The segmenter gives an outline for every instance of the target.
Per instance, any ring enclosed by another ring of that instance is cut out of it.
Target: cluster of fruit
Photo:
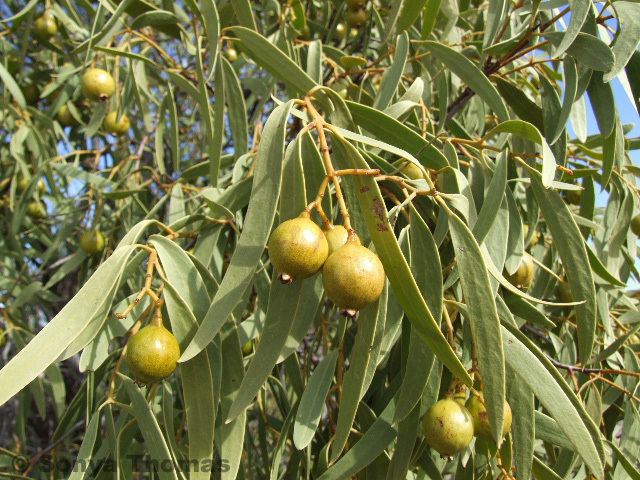
[[[116,82],[110,73],[100,68],[89,68],[82,74],[81,85],[83,94],[90,101],[106,102],[116,91]],[[34,22],[34,33],[37,38],[48,41],[52,39],[58,32],[57,20],[51,11],[47,10]],[[118,111],[112,111],[107,113],[103,121],[103,126],[106,132],[116,136],[126,134],[130,127],[130,121],[127,115],[122,113],[118,116]],[[72,127],[78,125],[78,121],[69,107],[65,104],[58,109],[56,117],[60,124],[65,127]],[[27,104],[33,105],[37,103],[40,98],[40,90],[34,82],[21,87]]]
[[[358,311],[379,298],[384,287],[385,275],[383,267],[377,255],[362,245],[356,234],[341,226],[328,225],[324,232],[310,217],[309,212],[305,211],[299,217],[285,221],[274,230],[268,244],[270,260],[283,283],[288,283],[310,277],[322,268],[324,290],[327,296],[350,317],[355,317]]]
[[[430,407],[423,418],[422,423],[424,436],[429,446],[445,457],[451,456],[461,451],[469,445],[474,436],[489,440],[493,440],[487,412],[483,398],[479,395],[473,393],[467,400],[464,396],[450,395],[440,400]],[[510,431],[512,422],[512,413],[509,404],[505,401],[504,407],[502,437]]]

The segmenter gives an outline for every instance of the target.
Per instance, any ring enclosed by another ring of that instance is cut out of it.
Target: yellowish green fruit
[[[58,29],[57,22],[53,14],[49,11],[45,11],[42,15],[35,20],[34,25],[34,32],[36,36],[40,39],[45,40],[49,39],[57,33]]]
[[[423,432],[426,440],[430,447],[435,450],[443,456],[452,456],[467,447],[470,443],[474,435],[473,420],[470,414],[465,406],[460,404],[451,398],[444,398],[435,403],[427,412],[422,421]]]
[[[535,271],[535,265],[530,255],[525,253],[521,260],[519,267],[514,274],[507,277],[510,283],[520,288],[525,289],[529,288],[532,283]]]
[[[322,266],[327,258],[329,249],[326,237],[320,228],[310,218],[308,213],[304,212],[299,217],[285,221],[274,230],[270,238],[268,245],[270,259],[282,282],[287,283],[309,277],[316,273]]]
[[[335,30],[335,35],[338,40],[343,40],[346,38],[347,32],[347,28],[345,24],[341,22],[336,25]]]
[[[247,356],[251,354],[253,351],[253,340],[249,340],[243,344],[242,347],[242,352],[243,356]]]
[[[21,177],[17,184],[17,188],[20,192],[24,191],[28,188],[31,181],[27,178],[25,177]],[[41,179],[39,179],[37,183],[36,187],[39,193],[45,193],[46,191],[46,186],[45,182]]]
[[[640,236],[640,215],[635,215],[632,219],[630,223],[630,227],[632,232],[637,236]]]
[[[77,120],[75,118],[72,114],[71,111],[67,105],[62,105],[59,109],[57,113],[56,117],[58,121],[61,125],[66,127],[69,126],[74,126],[78,124]]]
[[[103,124],[104,129],[109,133],[117,136],[126,134],[130,128],[130,121],[129,117],[125,114],[121,114],[118,119],[116,111],[112,111],[107,114],[104,119]]]
[[[149,325],[141,329],[129,339],[127,345],[126,358],[129,369],[136,380],[143,384],[152,384],[158,382],[172,374],[176,368],[180,353],[179,345],[174,335],[163,326]]]
[[[96,101],[105,101],[114,94],[116,87],[115,81],[109,72],[98,68],[88,68],[81,77],[81,85],[83,93],[88,99]]]
[[[559,281],[557,287],[557,296],[561,303],[569,303],[575,301],[569,284],[567,281]]]
[[[28,203],[26,210],[26,214],[33,219],[43,219],[47,217],[47,213],[45,205],[41,202],[35,200]]]
[[[327,240],[329,249],[328,251],[330,255],[339,248],[343,246],[347,242],[348,236],[348,232],[344,226],[340,225],[334,225],[329,230],[324,230],[324,234]]]
[[[490,425],[487,411],[483,399],[477,395],[472,394],[466,403],[466,407],[473,419],[474,432],[475,436],[491,439],[493,438]],[[512,422],[512,412],[509,404],[505,400],[503,414],[503,424],[502,435],[503,437],[510,431]]]
[[[423,171],[418,166],[411,162],[401,160],[394,165],[408,178],[414,180],[424,179],[425,177]]]
[[[347,24],[351,27],[358,27],[364,24],[367,20],[368,16],[367,12],[363,9],[358,9],[356,10],[348,10],[346,18]]]
[[[232,63],[236,62],[238,59],[238,54],[235,48],[231,47],[228,47],[225,51],[224,55],[227,60]]]
[[[538,244],[541,236],[540,232],[536,231],[535,230],[529,241],[529,246],[534,246]],[[525,224],[524,227],[524,236],[525,242],[528,237],[529,233],[529,225]]]
[[[342,307],[348,316],[355,316],[358,311],[367,305],[377,300],[381,294],[385,283],[385,274],[384,269],[377,255],[367,248],[359,244],[359,241],[351,240],[333,252],[327,259],[323,268],[323,283],[326,294],[338,307]]]
[[[6,344],[7,336],[7,332],[1,328],[0,329],[0,348],[4,347]]]
[[[87,253],[87,254],[92,255],[102,252],[104,250],[106,242],[104,234],[98,230],[85,230],[81,235],[79,244],[81,249]]]

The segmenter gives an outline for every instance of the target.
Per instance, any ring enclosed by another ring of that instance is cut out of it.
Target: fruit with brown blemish
[[[162,325],[147,325],[130,338],[127,344],[126,357],[128,367],[137,382],[148,385],[158,382],[172,374],[176,368],[180,353],[179,345],[174,335]]]
[[[308,212],[303,212],[299,217],[282,222],[273,232],[268,242],[269,256],[272,263],[282,282],[286,283],[307,278],[318,272],[327,259],[329,248],[327,240],[323,232],[318,225],[311,220]]]
[[[377,255],[367,248],[361,245],[358,239],[354,236],[348,240],[345,244],[333,252],[327,259],[323,268],[323,283],[326,294],[338,307],[342,307],[347,316],[354,317],[358,311],[379,298],[384,287],[385,279],[384,269]]]
[[[453,398],[447,397],[440,400],[430,407],[423,418],[422,422],[423,432],[426,441],[431,448],[435,450],[443,456],[451,456],[461,451],[469,445],[474,435],[473,419],[467,408],[456,401]]]
[[[473,427],[475,436],[491,439],[493,438],[489,421],[489,419],[484,400],[480,395],[472,394],[465,405],[473,420]],[[512,423],[512,412],[509,404],[505,400],[503,414],[503,422],[502,435],[503,437],[510,431]]]
[[[105,101],[111,97],[114,93],[116,88],[116,84],[114,79],[109,72],[98,68],[88,68],[81,77],[81,85],[83,93],[88,99],[96,101]]]

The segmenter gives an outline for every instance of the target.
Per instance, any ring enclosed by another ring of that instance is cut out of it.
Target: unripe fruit
[[[40,91],[38,87],[34,84],[27,84],[21,88],[25,100],[28,105],[36,105],[40,98]]]
[[[241,355],[246,356],[250,355],[253,351],[253,340],[249,340],[243,344],[241,349],[243,354]]]
[[[81,77],[81,85],[83,93],[87,98],[96,101],[105,101],[115,93],[116,86],[115,81],[110,73],[102,69],[96,68],[88,68]]]
[[[347,32],[347,28],[345,24],[341,22],[336,25],[335,30],[335,35],[338,40],[343,40],[346,38]]]
[[[632,232],[637,236],[640,236],[640,214],[633,217],[630,223],[630,227]]]
[[[422,420],[423,432],[426,440],[429,445],[443,456],[451,456],[467,447],[471,441],[474,435],[473,420],[466,407],[460,404],[451,398],[444,398],[435,403],[427,412]]]
[[[329,247],[325,236],[321,229],[310,219],[308,213],[304,212],[299,217],[285,221],[274,230],[268,243],[269,255],[272,264],[280,276],[281,281],[285,283],[310,277],[320,269],[327,259]]]
[[[530,287],[533,280],[535,269],[535,265],[530,255],[525,253],[522,258],[520,264],[518,268],[514,274],[507,277],[507,280],[514,285],[520,288],[526,289]]]
[[[569,303],[574,302],[574,298],[569,284],[567,281],[559,281],[557,287],[557,294],[558,298],[561,303]]]
[[[30,181],[30,180],[24,177],[23,177],[18,181],[17,185],[17,189],[21,192],[24,191],[29,187]],[[36,187],[39,193],[45,193],[46,189],[46,185],[44,181],[41,179],[37,181]]]
[[[149,325],[141,329],[128,340],[126,355],[128,367],[137,381],[144,384],[152,384],[158,382],[167,377],[176,369],[180,353],[179,345],[174,335],[162,325]]]
[[[540,232],[536,231],[535,230],[529,242],[529,246],[533,246],[537,245],[540,239]],[[529,225],[525,224],[524,226],[524,230],[523,235],[526,242],[526,240],[529,234]]]
[[[408,178],[414,180],[424,179],[425,177],[423,171],[418,166],[411,162],[401,160],[394,165]]]
[[[232,63],[236,62],[238,59],[238,54],[235,48],[231,47],[228,47],[225,51],[224,55],[227,60]]]
[[[34,33],[39,39],[46,40],[54,36],[58,32],[57,22],[55,18],[51,12],[45,11],[42,15],[35,20],[34,25]]]
[[[484,402],[482,398],[476,395],[472,394],[466,403],[466,407],[472,417],[475,437],[476,436],[490,439],[494,437],[491,433],[491,429],[488,416]],[[503,424],[502,435],[503,437],[510,431],[512,422],[512,412],[509,404],[505,400],[503,414]]]
[[[565,194],[565,197],[568,203],[575,205],[579,205],[581,203],[582,191],[583,190],[567,190]]]
[[[59,123],[63,126],[75,126],[78,122],[72,114],[70,110],[67,105],[62,105],[59,109],[57,113],[56,117]]]
[[[324,230],[324,234],[327,240],[328,244],[328,251],[330,255],[339,248],[343,246],[347,242],[348,236],[348,232],[344,226],[340,225],[337,225],[327,230]]]
[[[33,219],[43,219],[47,217],[47,213],[45,205],[41,202],[35,200],[28,203],[26,210],[26,214]]]
[[[112,111],[107,114],[103,122],[103,127],[107,132],[117,136],[122,135],[127,133],[130,127],[130,122],[129,118],[126,114],[122,114],[118,119],[116,111]]]
[[[87,254],[92,255],[102,252],[104,250],[106,242],[104,235],[101,231],[97,230],[85,230],[81,235],[79,244],[81,249],[87,253]]]
[[[367,12],[363,9],[358,9],[356,10],[351,10],[347,12],[347,18],[346,16],[347,24],[351,27],[358,27],[362,25],[366,22],[368,17]]]
[[[353,317],[362,308],[378,299],[384,287],[385,279],[384,269],[377,255],[354,240],[348,242],[330,255],[325,262],[323,269],[323,283],[326,294],[338,307],[344,308],[346,314]]]
[[[346,0],[346,2],[347,8],[352,10],[355,9],[362,8],[366,4],[366,0]]]

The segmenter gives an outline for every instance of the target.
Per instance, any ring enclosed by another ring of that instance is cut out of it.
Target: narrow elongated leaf
[[[393,97],[396,92],[403,73],[405,68],[409,47],[409,38],[407,34],[403,33],[397,37],[394,59],[392,65],[383,77],[379,92],[374,102],[374,108],[382,110],[388,107]]]

